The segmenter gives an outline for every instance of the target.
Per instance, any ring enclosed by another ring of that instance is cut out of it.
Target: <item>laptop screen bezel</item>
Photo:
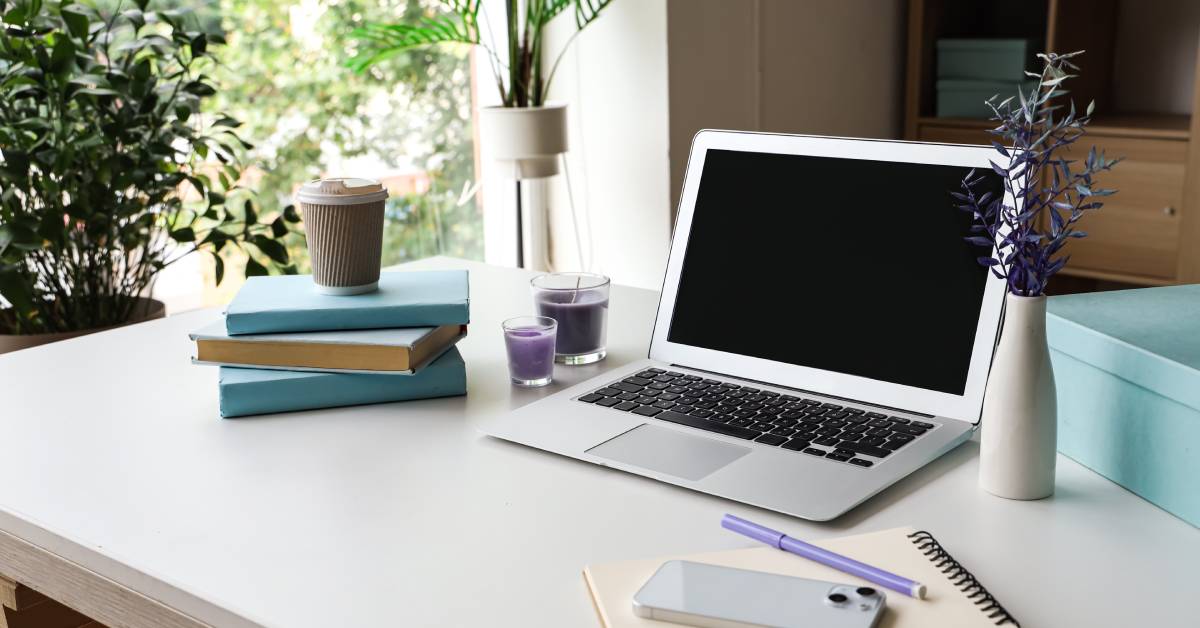
[[[988,272],[963,395],[952,394],[760,358],[669,342],[668,336],[699,187],[707,152],[711,149],[968,167],[989,170],[993,161],[1005,167],[1004,158],[992,147],[724,131],[702,130],[693,138],[649,353],[650,359],[691,368],[909,411],[977,423],[981,414],[984,390],[996,342],[1005,293],[1005,281]],[[759,326],[767,334],[773,325],[803,324],[803,320],[790,320],[784,311],[777,318]],[[1006,204],[1015,202],[1008,194]],[[879,272],[899,272],[884,268]]]

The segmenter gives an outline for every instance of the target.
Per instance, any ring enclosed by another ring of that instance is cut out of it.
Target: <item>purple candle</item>
[[[531,317],[525,316],[507,320],[502,324],[506,346],[510,376],[513,383],[520,386],[533,387],[548,385],[552,381],[555,353],[557,322],[552,319],[541,317]]]
[[[558,322],[556,361],[566,364],[586,364],[602,360],[606,354],[606,332],[609,301],[609,279],[603,276],[585,273],[555,273],[534,278],[532,284],[536,309],[540,316],[552,318]]]

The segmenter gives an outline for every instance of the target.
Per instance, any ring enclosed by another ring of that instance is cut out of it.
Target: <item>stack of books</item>
[[[250,277],[226,310],[224,320],[190,334],[197,348],[193,363],[219,366],[220,415],[227,417],[461,395],[466,393],[465,364],[455,345],[466,333],[470,309],[467,271],[382,272],[378,291],[364,295],[336,296],[317,294],[309,276]]]

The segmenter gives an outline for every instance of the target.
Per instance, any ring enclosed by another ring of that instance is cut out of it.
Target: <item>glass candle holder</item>
[[[510,377],[513,384],[525,387],[539,387],[551,384],[555,358],[557,324],[554,319],[537,316],[524,316],[508,319],[502,323],[508,359]]]
[[[552,318],[558,322],[558,331],[555,360],[560,363],[570,365],[592,364],[606,357],[606,333],[609,304],[610,279],[602,275],[587,273],[554,273],[536,276],[531,283],[536,311],[541,316]]]

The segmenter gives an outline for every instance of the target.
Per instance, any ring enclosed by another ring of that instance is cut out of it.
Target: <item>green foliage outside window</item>
[[[244,134],[257,144],[246,157],[255,166],[253,187],[264,197],[288,204],[296,184],[324,175],[381,176],[378,172],[331,172],[336,157],[357,158],[392,169],[411,164],[428,177],[429,191],[388,199],[383,261],[385,265],[437,254],[482,259],[482,221],[473,196],[459,204],[463,189],[474,179],[469,50],[448,48],[412,51],[362,75],[345,67],[345,59],[354,55],[361,43],[350,35],[356,26],[371,20],[399,18],[415,22],[439,14],[437,3],[417,0],[338,0],[282,2],[275,0],[213,0],[200,12],[229,42],[214,78],[223,86],[215,107],[233,112],[245,122]],[[303,273],[307,268],[307,254],[302,241],[297,237],[288,246]]]

